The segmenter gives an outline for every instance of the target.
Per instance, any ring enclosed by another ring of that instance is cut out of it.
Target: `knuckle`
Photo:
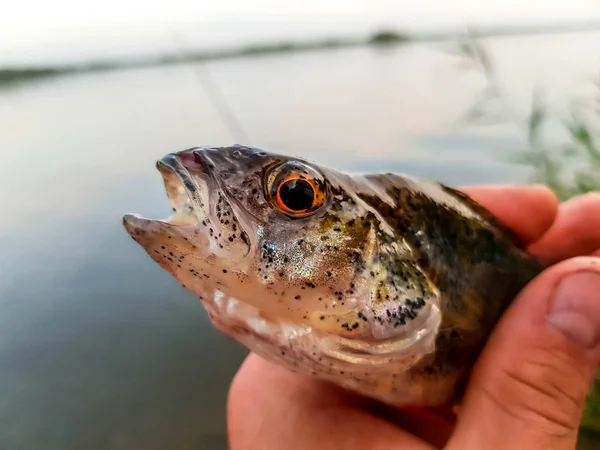
[[[577,370],[578,365],[574,358],[557,350],[537,349],[529,353],[527,360],[509,367],[499,367],[489,383],[485,383],[484,394],[503,411],[517,420],[530,424],[545,433],[555,436],[565,436],[577,432],[582,411],[585,405],[588,384],[581,372]]]

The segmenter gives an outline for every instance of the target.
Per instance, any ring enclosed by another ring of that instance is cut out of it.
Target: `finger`
[[[449,445],[448,449],[524,449],[535,450],[551,448],[555,450],[574,449],[579,426],[589,387],[600,361],[600,258],[578,258],[562,262],[545,271],[527,286],[509,309],[495,330],[474,369],[462,404],[457,426]]]
[[[524,187],[514,186],[473,186],[462,189],[466,193],[493,213],[503,224],[512,229],[515,234],[528,244],[540,238],[550,227],[556,218],[558,210],[558,201],[554,193],[545,186],[528,186]]]
[[[228,401],[228,429],[230,450],[279,450],[283,448],[293,448],[299,450],[319,449],[324,450],[342,449],[347,450],[363,450],[367,448],[375,450],[405,449],[432,450],[431,446],[382,419],[370,414],[359,406],[361,399],[354,403],[355,396],[332,385],[306,379],[265,361],[255,355],[249,355],[232,383]]]
[[[384,406],[378,410],[368,409],[371,412],[375,413],[379,416],[429,443],[437,448],[443,448],[451,435],[455,425],[455,416],[449,418],[445,411],[439,412],[443,408],[405,407],[399,409],[392,406]]]
[[[600,248],[600,193],[590,193],[567,201],[560,206],[557,219],[543,237],[529,248],[546,264],[550,264],[577,256],[589,255]]]

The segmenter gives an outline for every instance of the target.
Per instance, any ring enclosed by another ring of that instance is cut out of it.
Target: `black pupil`
[[[306,181],[302,179],[298,179],[294,180],[289,180],[282,185],[279,192],[281,202],[289,209],[295,211],[309,210],[312,208],[314,200],[314,191],[311,185]]]

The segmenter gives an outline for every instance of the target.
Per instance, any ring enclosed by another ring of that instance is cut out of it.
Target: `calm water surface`
[[[121,227],[121,215],[135,211],[154,218],[168,216],[169,208],[154,161],[166,153],[202,144],[225,145],[233,142],[201,89],[191,64],[57,78],[0,90],[0,199],[3,211],[0,231],[0,449],[64,450],[79,449],[225,449],[225,404],[228,385],[247,351],[212,328],[200,303],[144,254]],[[524,131],[509,125],[465,128],[458,120],[484,84],[480,76],[463,71],[441,45],[416,45],[389,50],[357,49],[241,59],[211,63],[208,68],[256,146],[308,158],[346,170],[399,171],[456,184],[525,182],[530,170],[507,162],[510,154],[524,146]],[[551,109],[564,112],[570,98],[587,93],[588,79],[599,71],[600,33],[496,39],[489,42],[498,64],[499,76],[517,114],[526,114],[534,86],[544,87]],[[558,128],[549,130],[551,139],[561,140]]]

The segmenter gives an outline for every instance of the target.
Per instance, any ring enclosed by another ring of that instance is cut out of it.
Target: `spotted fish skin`
[[[436,338],[435,351],[409,370],[409,377],[417,383],[437,384],[440,379],[456,380],[456,386],[473,365],[495,324],[522,288],[543,270],[542,265],[523,249],[523,243],[487,210],[465,194],[441,183],[431,183],[424,191],[418,187],[424,183],[412,182],[393,174],[370,176],[372,180],[384,189],[393,202],[386,202],[371,194],[359,193],[359,197],[378,211],[393,228],[407,239],[417,263],[441,294],[442,320]],[[462,204],[475,214],[467,215],[449,205]]]
[[[433,406],[453,401],[495,324],[519,291],[543,269],[524,249],[518,239],[487,210],[466,195],[446,185],[397,174],[347,174],[306,161],[245,146],[200,147],[170,154],[157,163],[175,214],[164,222],[127,214],[123,221],[128,232],[160,266],[168,271],[201,300],[215,326],[261,356],[295,372],[325,380],[393,405]]]

